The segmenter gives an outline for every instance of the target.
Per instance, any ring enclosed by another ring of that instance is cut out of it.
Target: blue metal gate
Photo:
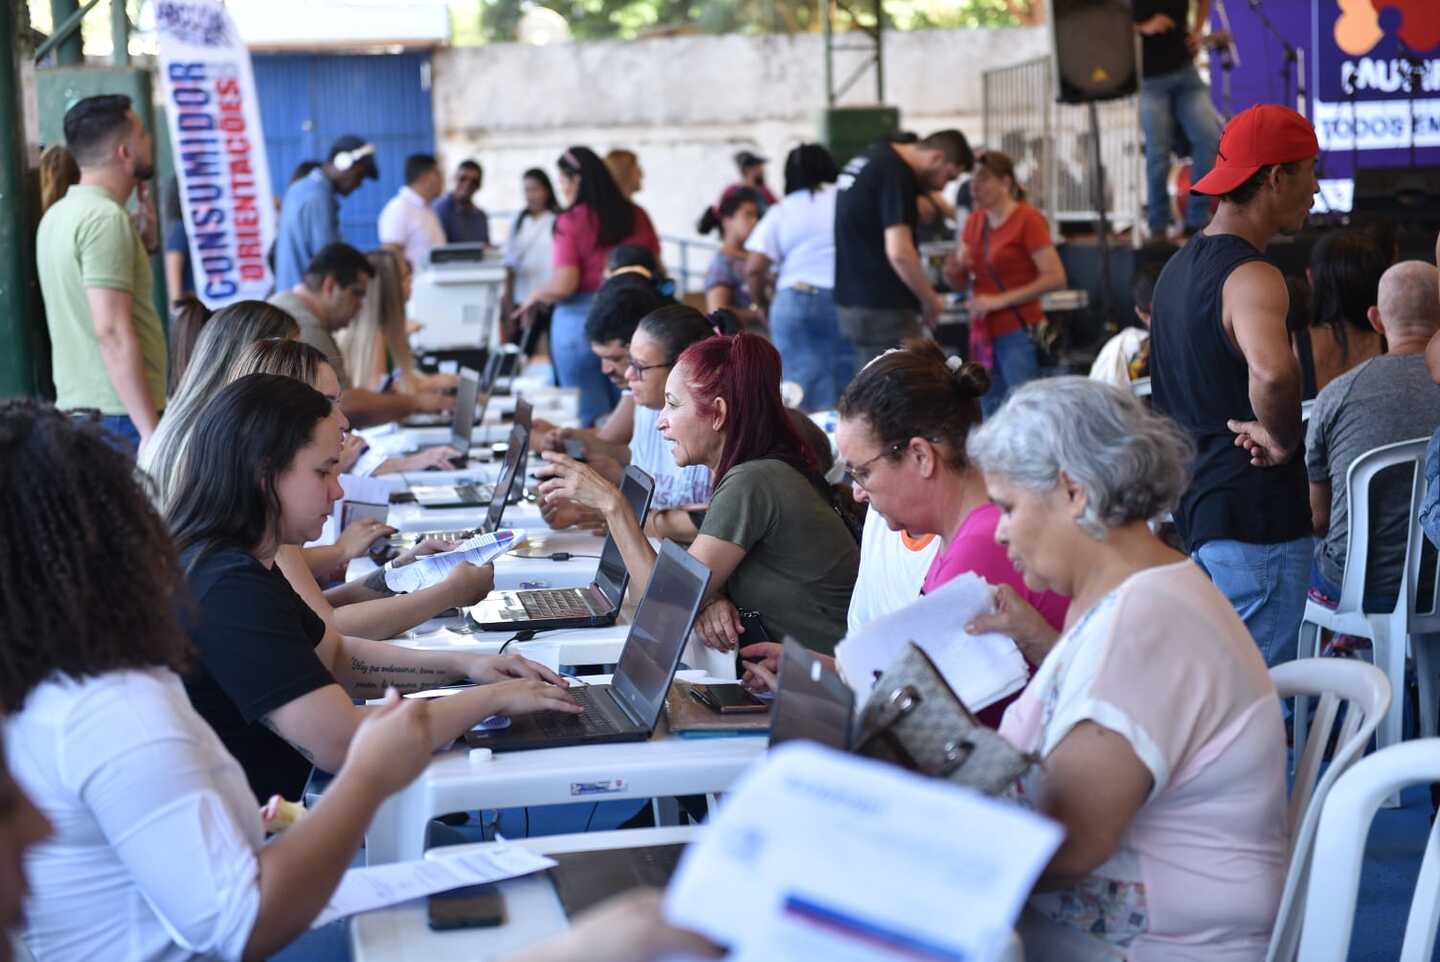
[[[375,144],[380,180],[368,181],[340,204],[341,231],[345,240],[364,251],[378,246],[376,223],[381,208],[402,186],[404,157],[416,152],[436,152],[428,53],[362,55],[317,53],[256,55],[252,58],[265,133],[266,147],[274,190],[281,196],[295,167],[304,160],[323,160],[333,140],[344,134],[356,134]]]

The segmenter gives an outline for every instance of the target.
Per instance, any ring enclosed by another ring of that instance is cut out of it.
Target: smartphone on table
[[[768,710],[768,703],[757,698],[738,684],[719,684],[715,685],[691,685],[686,688],[693,700],[722,715],[730,714],[761,712]]]

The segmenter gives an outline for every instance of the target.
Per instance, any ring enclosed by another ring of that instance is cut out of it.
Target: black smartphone
[[[565,454],[572,459],[583,463],[587,461],[587,453],[585,444],[582,441],[573,439],[566,439],[563,443]]]
[[[768,710],[768,703],[757,698],[737,684],[720,684],[718,685],[691,685],[687,689],[695,700],[715,712],[726,714],[761,712]]]
[[[503,898],[497,884],[484,884],[464,887],[431,895],[428,900],[427,916],[429,928],[438,931],[478,927],[495,927],[504,924],[505,919]]]
[[[764,626],[760,612],[750,609],[737,609],[742,625],[742,630],[736,649],[736,678],[744,678],[746,661],[759,661],[764,659],[757,656],[745,658],[740,655],[741,650],[750,644],[773,641]]]

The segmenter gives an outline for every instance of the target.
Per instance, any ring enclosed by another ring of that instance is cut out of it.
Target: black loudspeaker
[[[1434,225],[1440,222],[1440,166],[1372,168],[1362,167],[1355,173],[1352,209],[1352,218],[1360,221],[1389,220],[1400,223],[1413,222]]]
[[[1138,88],[1138,70],[1132,8],[1125,0],[1051,0],[1052,41],[1056,66],[1057,100],[1067,103],[1082,103],[1120,98],[1134,93]]]

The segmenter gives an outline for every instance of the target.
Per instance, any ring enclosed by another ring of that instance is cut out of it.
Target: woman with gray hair
[[[967,452],[983,473],[990,496],[1002,513],[996,533],[1030,586],[1073,597],[1064,628],[1022,696],[1007,712],[999,730],[1019,748],[1044,760],[1018,787],[1023,800],[1065,825],[1066,837],[1042,877],[1020,927],[1028,959],[1262,959],[1283,886],[1286,850],[1285,738],[1279,700],[1258,650],[1229,602],[1194,563],[1156,538],[1147,522],[1175,504],[1185,487],[1192,447],[1174,423],[1147,411],[1127,390],[1076,376],[1028,383],[970,437]],[[1027,627],[1038,620],[1011,589],[1000,589],[996,614],[974,627],[1017,626],[1033,650],[1044,647]]]

